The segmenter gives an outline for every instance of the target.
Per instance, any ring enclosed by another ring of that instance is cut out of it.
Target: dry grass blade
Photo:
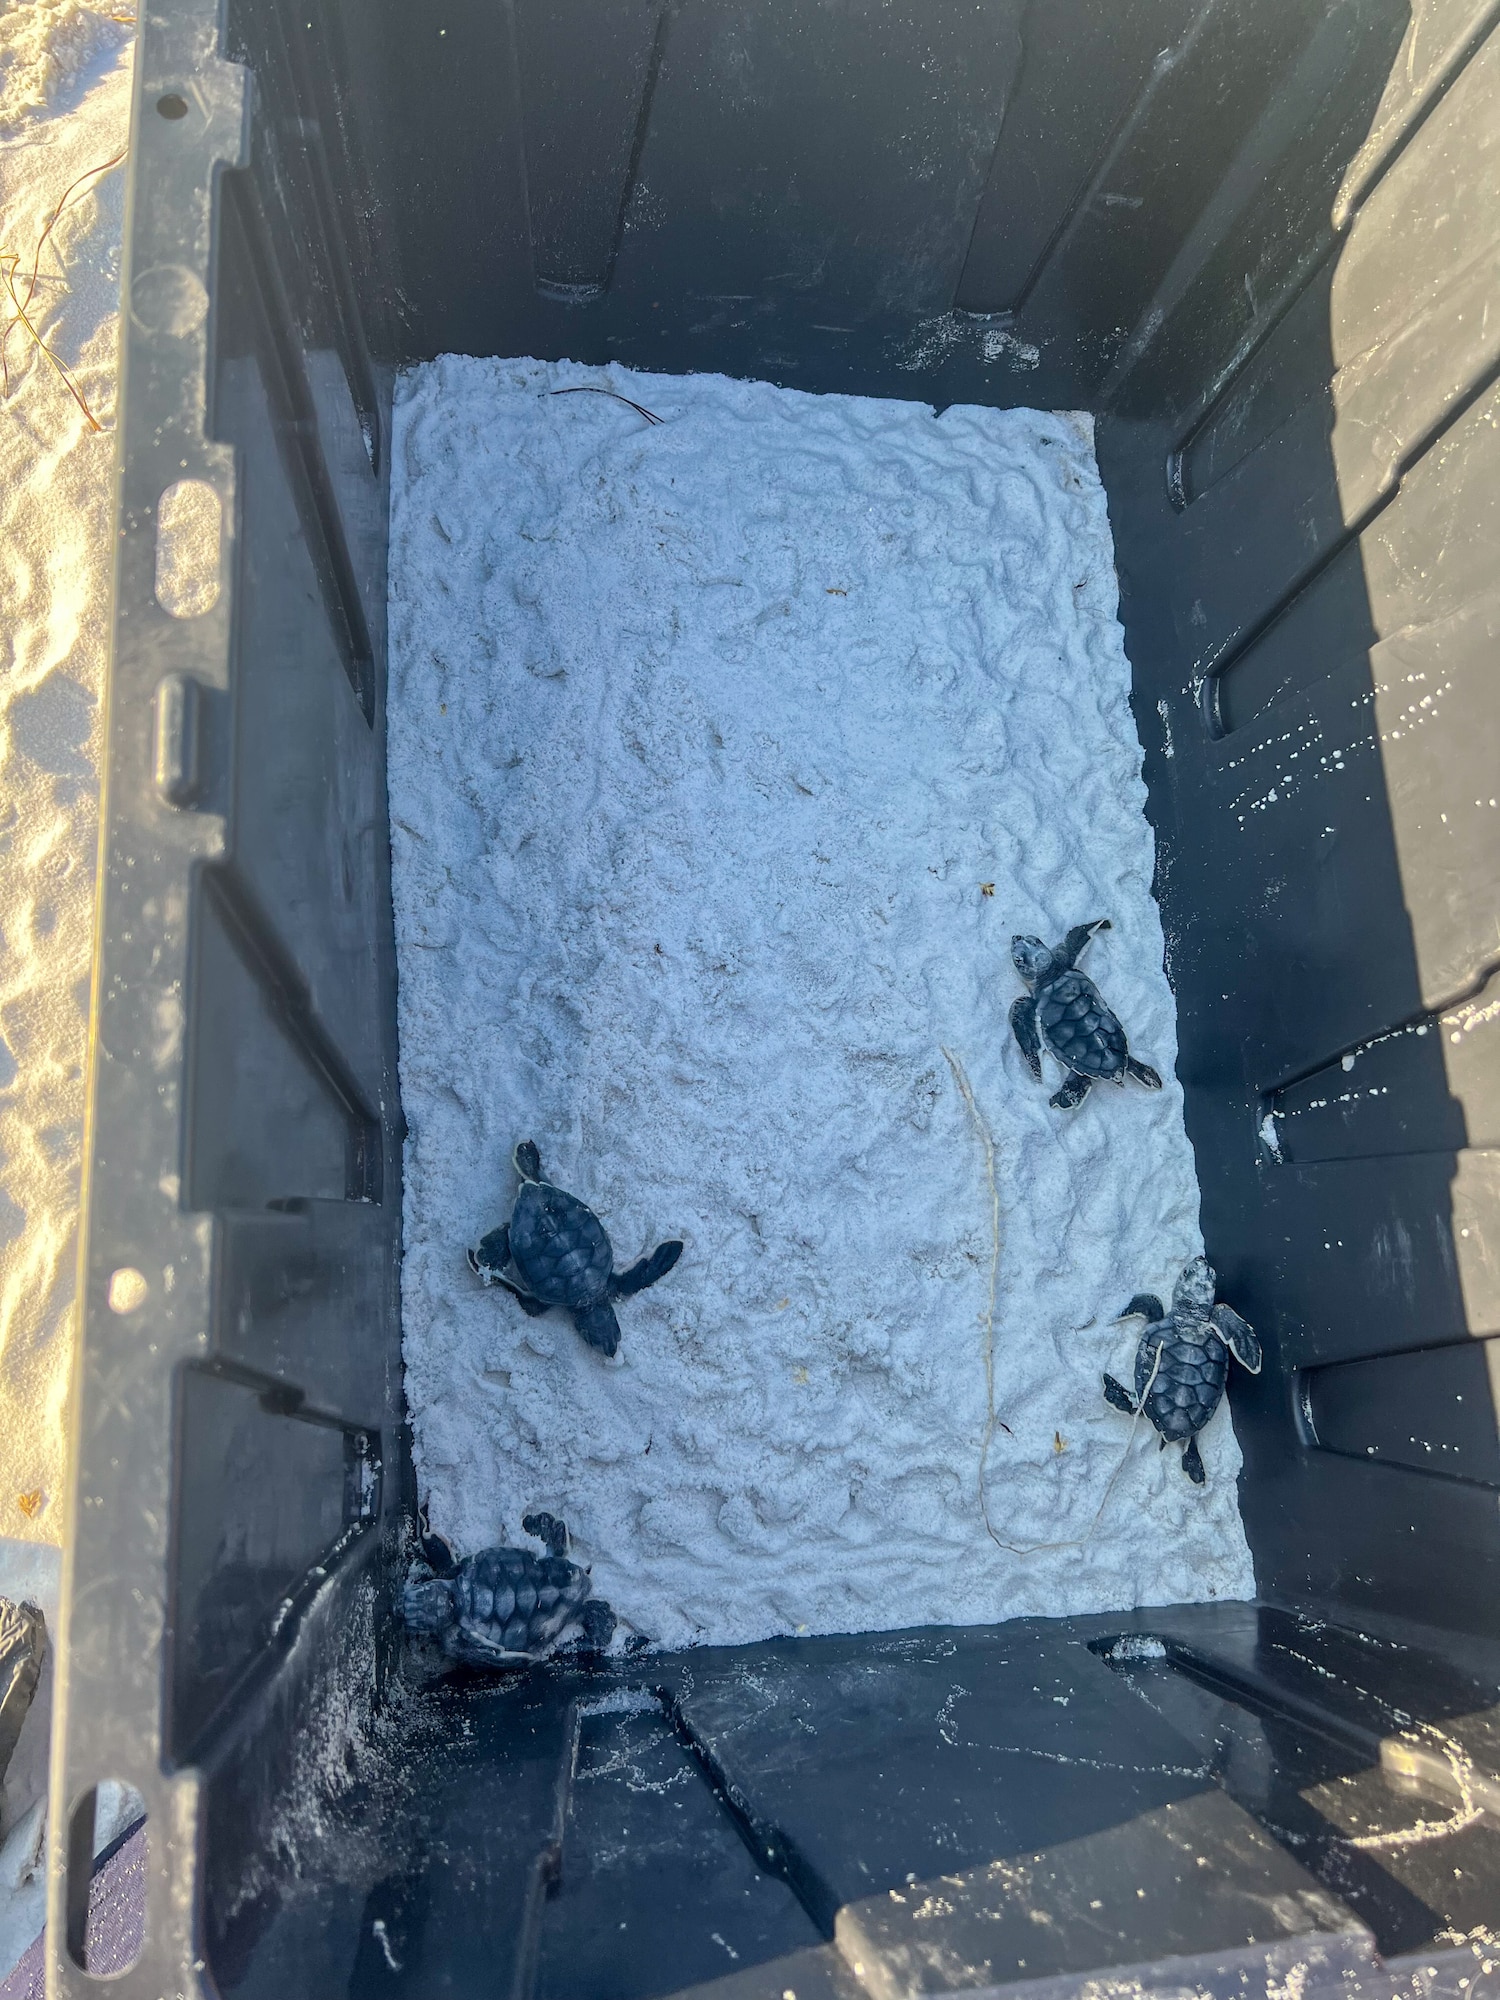
[[[0,394],[9,394],[8,342],[11,332],[19,325],[72,396],[93,431],[103,430],[69,369],[51,349],[31,315],[38,287],[45,281],[40,274],[41,256],[60,218],[85,187],[123,162],[129,149],[127,145],[105,161],[85,171],[70,184],[54,206],[38,238],[23,297],[17,293],[17,275],[21,260],[18,252],[0,252],[0,264],[4,265],[3,281],[14,313],[0,333]]]
[[[17,296],[14,276],[17,259],[11,263],[4,276],[5,287],[15,310],[14,316],[5,329],[6,336],[17,323],[23,327],[42,356],[74,399],[91,429],[97,434],[102,428],[70,372],[48,345]],[[0,375],[0,393],[8,391],[8,367]]]
[[[35,249],[25,305],[29,309],[39,277],[40,258],[55,226],[80,190],[89,182],[98,178],[123,162],[128,152],[128,144],[107,160],[87,170],[71,183],[55,205],[39,237]]]

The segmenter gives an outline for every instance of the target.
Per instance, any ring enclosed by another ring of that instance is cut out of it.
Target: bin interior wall
[[[1241,1499],[1263,1596],[1420,1620],[1483,1640],[1500,1633],[1495,1257],[1500,1095],[1483,987],[1497,952],[1492,694],[1496,332],[1490,12],[1461,0],[1133,0],[925,0],[433,0],[418,11],[386,0],[163,1],[142,20],[122,362],[122,483],[77,1417],[79,1448],[54,1811],[106,1774],[136,1782],[162,1835],[160,1890],[184,1913],[209,1879],[225,1964],[248,1952],[277,1875],[303,1865],[278,1813],[305,1780],[296,1723],[382,1671],[390,1574],[414,1509],[399,1383],[400,1124],[383,771],[384,605],[392,371],[448,350],[724,372],[814,391],[1093,410],[1114,530],[1207,1244],[1229,1296],[1266,1339],[1266,1370],[1231,1391],[1246,1460]],[[225,501],[224,591],[204,619],[170,620],[151,596],[156,499],[183,475],[206,477]],[[113,1273],[174,1271],[148,1343],[110,1304]],[[206,1773],[207,1848],[174,1777],[188,1765]],[[156,1927],[152,1966],[176,1979],[173,1932]],[[368,1631],[362,1670],[331,1634]]]

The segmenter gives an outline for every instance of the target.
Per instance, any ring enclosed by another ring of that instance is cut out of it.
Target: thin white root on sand
[[[997,1422],[994,1393],[994,1319],[1000,1250],[1000,1212],[993,1139],[987,1123],[978,1106],[962,1062],[947,1046],[942,1046],[942,1052],[950,1067],[983,1147],[991,1203],[992,1247],[985,1326],[984,1358],[986,1385],[986,1423],[979,1464],[978,1489],[982,1516],[987,1533],[998,1546],[1007,1547],[995,1534],[988,1515],[985,1480],[988,1454]]]
[[[998,1548],[1022,1556],[1082,1547],[1092,1538],[1130,1454],[1136,1432],[1161,1363],[1163,1348],[1159,1342],[1153,1365],[1140,1396],[1124,1448],[1087,1530],[1080,1538],[1023,1545],[1012,1544],[996,1535],[988,1513],[986,1483],[987,1460],[996,1425],[1014,1435],[996,1414],[994,1392],[994,1320],[1000,1250],[1000,1211],[993,1139],[960,1059],[944,1045],[939,1046],[952,1071],[984,1151],[987,1181],[991,1199],[992,1245],[984,1347],[987,1417],[979,1464],[978,1486],[981,1512],[986,1532]]]

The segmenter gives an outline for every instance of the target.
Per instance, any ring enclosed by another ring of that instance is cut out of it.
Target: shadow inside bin
[[[1491,561],[1500,359],[1491,304],[1500,288],[1500,246],[1479,160],[1500,46],[1484,19],[1438,35],[1395,4],[1325,13],[1269,117],[1208,207],[1235,219],[1223,241],[1188,241],[1159,295],[1157,315],[1115,364],[1099,433],[1158,851],[1158,887],[1179,1009],[1180,1070],[1202,1191],[1204,1236],[1228,1296],[1266,1338],[1266,1371],[1230,1389],[1247,1465],[1240,1492],[1260,1590],[1499,1633],[1500,1540],[1491,1495],[1500,1477],[1492,1337],[1500,1327],[1491,1251],[1500,1222],[1500,1081],[1497,964],[1494,658],[1500,632]]]

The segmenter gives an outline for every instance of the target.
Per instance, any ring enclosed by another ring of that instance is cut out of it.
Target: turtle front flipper
[[[608,1357],[613,1357],[618,1350],[621,1332],[614,1310],[607,1298],[591,1306],[573,1309],[572,1316],[576,1330],[587,1343]]]
[[[1103,1377],[1104,1393],[1106,1399],[1113,1407],[1133,1416],[1138,1414],[1140,1406],[1120,1382],[1107,1372]]]
[[[1182,1458],[1182,1469],[1194,1484],[1201,1486],[1205,1484],[1206,1475],[1199,1451],[1196,1434],[1188,1439]]]
[[[609,1295],[612,1300],[631,1296],[655,1284],[673,1268],[681,1256],[684,1246],[682,1240],[672,1239],[662,1243],[651,1253],[624,1272],[613,1274],[609,1282]]]
[[[449,1578],[456,1573],[458,1566],[456,1554],[447,1539],[431,1530],[428,1523],[426,1506],[424,1502],[418,1513],[418,1539],[422,1561],[435,1578]]]
[[[500,1273],[511,1262],[507,1229],[503,1226],[485,1237],[477,1248],[465,1252],[470,1269],[487,1285],[495,1284],[518,1301],[529,1316],[538,1317],[550,1310],[549,1305],[522,1290],[510,1279]]]
[[[1016,1041],[1036,1081],[1042,1082],[1042,1068],[1040,1056],[1040,1039],[1037,1023],[1035,998],[1028,993],[1015,1000],[1010,1011],[1010,1025]]]
[[[1121,1320],[1137,1317],[1141,1317],[1152,1323],[1162,1320],[1165,1315],[1164,1305],[1157,1295],[1145,1293],[1137,1293],[1117,1317]]]
[[[1223,1304],[1216,1304],[1210,1315],[1214,1328],[1239,1363],[1250,1373],[1259,1374],[1263,1359],[1261,1343],[1249,1325],[1231,1308]]]
[[[1093,921],[1071,928],[1062,944],[1053,954],[1060,967],[1073,967],[1084,948],[1098,931],[1112,927],[1110,920],[1106,918]]]
[[[509,1229],[507,1225],[501,1225],[483,1238],[477,1247],[466,1252],[471,1271],[488,1282],[498,1277],[510,1261]]]
[[[1069,1075],[1062,1085],[1049,1099],[1051,1107],[1061,1110],[1069,1110],[1081,1103],[1090,1090],[1093,1080],[1090,1076],[1075,1072]]]
[[[1162,1080],[1159,1074],[1153,1069],[1127,1053],[1125,1060],[1125,1068],[1128,1075],[1144,1087],[1151,1090],[1161,1090]]]
[[[568,1555],[569,1537],[565,1524],[548,1511],[529,1513],[521,1521],[522,1531],[542,1541],[552,1557],[564,1558]]]

